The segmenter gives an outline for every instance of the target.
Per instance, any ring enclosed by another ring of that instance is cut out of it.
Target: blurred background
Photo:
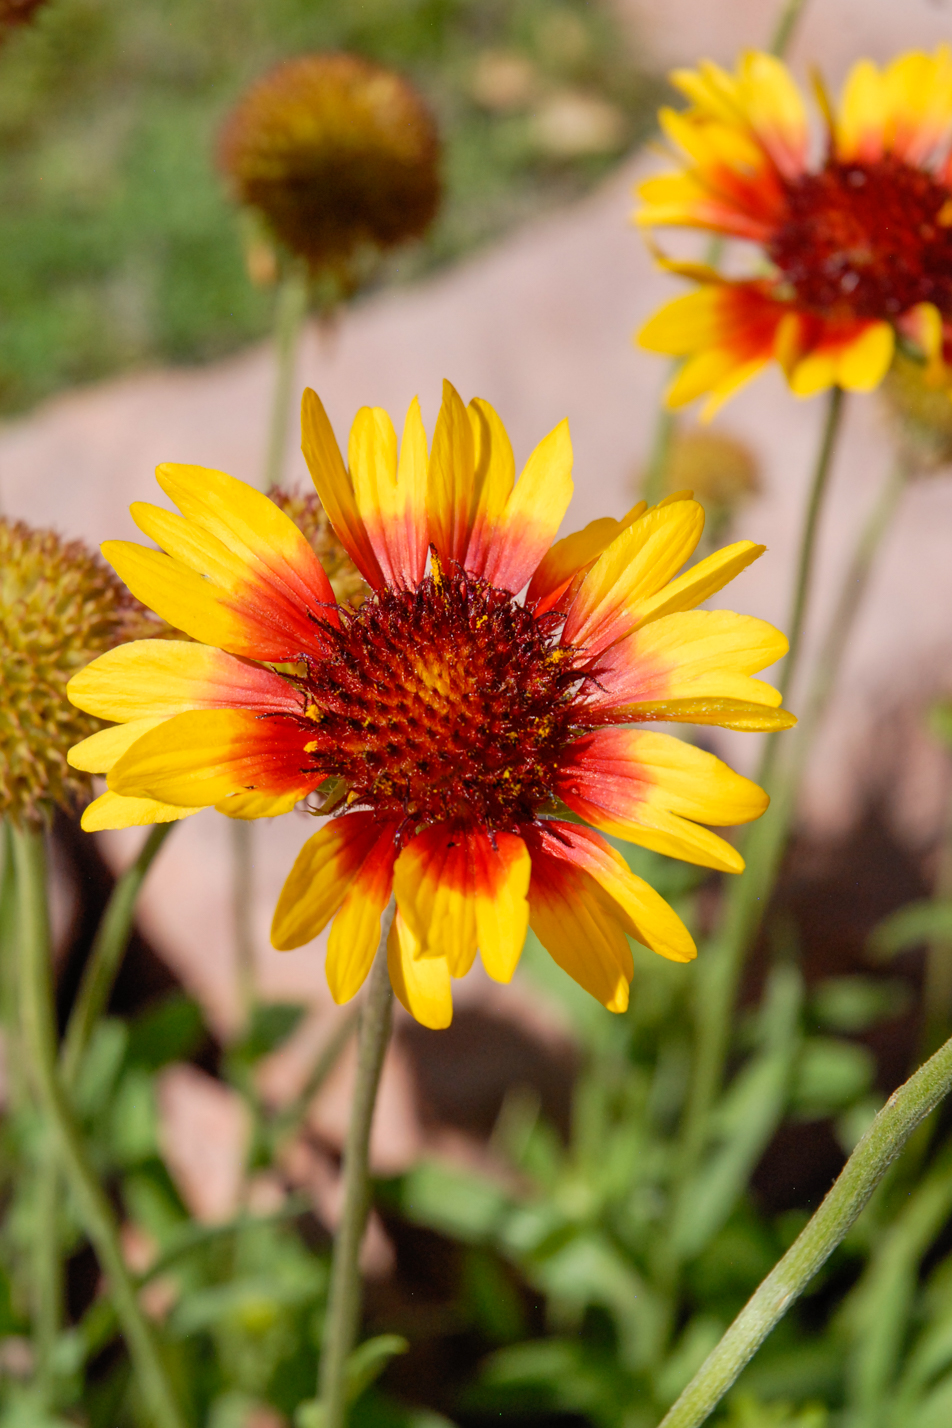
[[[665,364],[632,346],[632,333],[677,284],[657,271],[629,219],[632,184],[657,166],[655,121],[668,67],[766,44],[777,15],[770,0],[127,0],[51,0],[0,49],[0,510],[90,542],[133,535],[128,503],[153,498],[158,461],[202,463],[254,481],[264,460],[273,374],[273,291],[255,270],[254,246],[215,163],[217,132],[241,92],[276,60],[321,48],[352,50],[405,72],[431,104],[443,139],[444,204],[428,238],[387,258],[362,294],[329,322],[308,324],[293,388],[316,387],[342,442],[359,405],[384,405],[398,422],[417,393],[431,433],[444,376],[501,412],[520,461],[558,420],[568,415],[577,459],[570,530],[601,514],[621,515],[636,499],[648,459]],[[366,1248],[369,1331],[404,1334],[410,1345],[359,1410],[376,1421],[653,1423],[626,1412],[625,1325],[637,1317],[638,1279],[605,1251],[616,1204],[578,1140],[579,1086],[605,1033],[603,1013],[530,947],[513,988],[499,988],[475,971],[458,989],[453,1027],[435,1034],[399,1017],[373,1136],[379,1202]],[[889,536],[813,757],[770,924],[801,944],[816,1044],[795,1105],[759,1156],[737,1235],[697,1271],[705,1324],[664,1390],[673,1399],[717,1323],[725,1323],[842,1165],[855,1124],[904,1077],[915,1044],[922,946],[871,968],[868,937],[888,914],[931,891],[950,798],[949,751],[926,714],[952,687],[952,480],[942,467],[910,487]],[[291,1103],[349,1013],[333,1006],[322,975],[323,939],[289,955],[271,951],[267,927],[285,872],[312,827],[296,814],[253,830],[253,931],[260,990],[277,1011],[254,1048],[233,1049],[238,1020],[228,827],[210,811],[178,827],[151,875],[111,1010],[127,1039],[101,1050],[101,1085],[87,1100],[128,1213],[130,1254],[148,1266],[168,1223],[224,1224],[247,1210],[300,1219],[302,1240],[323,1254],[332,1228],[352,1066],[347,1047],[329,1072],[280,1164],[251,1156],[241,1074],[272,1107]],[[793,399],[772,372],[703,430],[682,418],[673,487],[695,485],[726,538],[765,541],[770,553],[730,588],[730,605],[783,624],[819,408]],[[291,1251],[274,1284],[264,1274],[273,1249],[248,1251],[246,1299],[207,1279],[154,1280],[156,1315],[178,1314],[180,1337],[215,1342],[215,1428],[272,1428],[288,1421],[306,1354],[295,1338],[320,1289]],[[817,63],[834,89],[855,58],[935,45],[952,35],[948,0],[808,0],[789,59],[802,80]],[[56,825],[55,927],[62,1008],[68,1007],[111,883],[142,841],[138,831],[86,837],[65,816]],[[851,399],[820,543],[815,609],[823,609],[890,462],[894,417],[877,397]],[[647,1047],[673,996],[670,967],[636,972],[632,1034]],[[22,1321],[13,1291],[0,1295],[0,1385],[23,1381]],[[830,1350],[795,1384],[780,1358],[763,1400],[822,1398],[835,1372]],[[716,876],[700,887],[658,858],[644,871],[672,895],[717,898]],[[70,1313],[79,1324],[97,1292],[88,1253],[70,1264]],[[746,772],[755,764],[756,736],[721,734],[710,745]],[[303,489],[307,475],[294,438],[287,443],[284,483]],[[527,1184],[545,1187],[546,1224],[531,1222]],[[744,998],[757,1004],[766,965],[762,948]],[[101,1408],[69,1421],[114,1422],[105,1386]],[[111,1383],[108,1354],[92,1380]]]

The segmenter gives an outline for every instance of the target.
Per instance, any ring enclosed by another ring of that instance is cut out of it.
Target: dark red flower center
[[[419,825],[454,819],[473,820],[491,831],[512,829],[531,818],[549,798],[566,743],[578,732],[573,689],[580,677],[555,641],[559,617],[536,617],[508,593],[462,573],[451,578],[438,572],[411,591],[383,589],[352,614],[343,610],[341,629],[330,634],[327,659],[311,666],[301,683],[308,705],[308,748],[319,771],[347,782],[350,803],[368,804],[382,817]]]
[[[874,163],[841,163],[830,160],[821,172],[804,175],[786,184],[787,216],[769,246],[769,255],[793,290],[798,304],[826,316],[892,319],[920,301],[933,302],[944,316],[952,317],[952,191],[929,174],[888,155]]]

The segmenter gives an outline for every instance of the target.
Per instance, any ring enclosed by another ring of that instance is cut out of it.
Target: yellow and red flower
[[[466,407],[447,383],[430,454],[417,402],[410,405],[401,445],[385,411],[363,408],[350,431],[348,471],[318,397],[304,394],[304,453],[334,531],[372,589],[358,609],[338,604],[310,543],[272,500],[223,473],[192,467],[160,466],[158,482],[182,513],[137,503],[132,516],[162,550],[109,541],[103,552],[132,590],[194,642],[138,641],[107,653],[72,679],[68,695],[81,709],[118,722],[70,751],[73,766],[107,775],[107,791],[86,810],[84,827],[95,829],[182,818],[209,805],[240,819],[272,816],[314,796],[321,812],[337,809],[303,847],[278,901],[272,935],[277,948],[300,947],[333,920],[326,971],[336,1000],[350,999],[368,973],[391,892],[398,906],[388,948],[392,983],[403,1004],[427,1026],[445,1026],[451,1018],[451,979],[467,973],[478,950],[491,977],[511,979],[530,923],[557,963],[611,1010],[625,1009],[632,972],[629,935],[675,961],[696,955],[688,930],[658,895],[596,829],[705,866],[738,872],[744,864],[732,846],[694,820],[725,826],[754,819],[766,808],[766,794],[707,752],[637,724],[674,720],[764,731],[793,724],[773,687],[751,677],[786,652],[785,637],[758,618],[695,608],[761,554],[764,547],[740,541],[677,575],[700,539],[704,511],[684,492],[647,511],[642,501],[621,521],[605,518],[551,545],[571,498],[571,445],[565,421],[539,444],[516,484],[512,450],[499,416],[480,399]]]
[[[881,69],[866,59],[851,68],[835,115],[825,101],[826,151],[820,166],[811,165],[809,124],[803,98],[782,61],[758,51],[743,55],[733,75],[710,63],[672,74],[673,82],[691,101],[686,111],[661,110],[660,120],[668,137],[686,157],[680,170],[649,179],[638,189],[646,204],[635,216],[641,226],[688,226],[757,244],[765,261],[763,273],[749,279],[728,279],[709,266],[665,264],[695,281],[695,289],[661,309],[638,334],[642,347],[684,359],[666,395],[673,407],[707,394],[709,413],[771,361],[779,362],[795,395],[807,397],[833,385],[860,392],[876,388],[888,370],[897,338],[918,351],[936,384],[945,380],[944,362],[952,359],[952,50],[945,44],[931,54],[908,52]]]

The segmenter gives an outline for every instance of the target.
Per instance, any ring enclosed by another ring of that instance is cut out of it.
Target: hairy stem
[[[117,881],[102,917],[69,1019],[60,1053],[60,1065],[64,1085],[71,1086],[79,1072],[93,1029],[105,1010],[131,935],[136,901],[141,887],[157,854],[175,824],[156,824],[149,833],[137,858]]]
[[[140,1307],[136,1291],[122,1255],[114,1212],[93,1170],[59,1076],[53,1002],[44,838],[41,830],[13,828],[12,836],[17,884],[19,978],[24,1046],[37,1099],[55,1138],[58,1155],[83,1224],[105,1274],[147,1412],[156,1428],[184,1428],[184,1421],[175,1400],[151,1328]]]
[[[319,1393],[322,1409],[322,1428],[344,1428],[347,1405],[347,1362],[358,1332],[361,1297],[359,1255],[369,1211],[369,1142],[376,1097],[392,1021],[392,992],[387,964],[386,945],[394,913],[393,899],[382,920],[381,939],[369,978],[358,1031],[358,1064],[343,1162],[344,1201],[341,1218],[335,1237],[323,1348],[320,1362]]]
[[[792,1305],[847,1233],[915,1128],[952,1089],[952,1039],[892,1095],[858,1145],[824,1201],[790,1249],[756,1291],[663,1420],[659,1428],[698,1428],[708,1417],[772,1329]]]

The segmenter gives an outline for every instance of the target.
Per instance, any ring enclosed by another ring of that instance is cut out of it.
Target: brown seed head
[[[0,817],[8,816],[15,822],[37,822],[52,805],[68,805],[87,790],[89,780],[66,765],[66,750],[101,727],[101,723],[76,709],[66,698],[65,685],[71,676],[96,656],[126,640],[169,632],[127,590],[102,560],[79,541],[65,543],[57,534],[0,518],[0,773]]]
[[[272,69],[248,91],[227,120],[220,139],[219,158],[239,200],[261,212],[279,243],[306,262],[313,276],[335,278],[345,292],[354,290],[361,249],[383,250],[424,233],[436,214],[440,193],[438,170],[439,146],[435,122],[419,94],[399,75],[367,60],[347,54],[315,54],[292,59]]]
[[[702,429],[675,434],[666,470],[665,483],[669,491],[692,490],[711,516],[717,510],[726,517],[745,502],[758,494],[761,484],[756,460],[745,444],[727,435]]]
[[[304,493],[288,492],[279,487],[270,492],[271,499],[285,512],[304,535],[319,559],[339,602],[355,608],[361,605],[369,593],[370,589],[336,535],[316,492]]]

